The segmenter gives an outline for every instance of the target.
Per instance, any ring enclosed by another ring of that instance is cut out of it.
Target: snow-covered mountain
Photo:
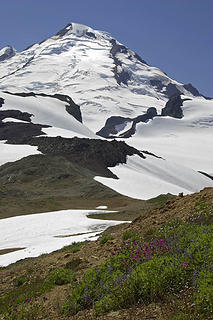
[[[170,78],[158,68],[150,66],[138,55],[105,32],[94,30],[87,26],[71,23],[55,35],[18,53],[11,46],[0,50],[0,114],[1,164],[18,159],[31,153],[39,153],[35,145],[23,147],[23,139],[46,135],[50,137],[61,136],[67,138],[77,137],[94,139],[115,138],[123,141],[139,150],[146,150],[150,153],[145,159],[136,155],[128,156],[126,164],[122,164],[110,170],[121,180],[96,177],[96,179],[123,194],[143,199],[162,193],[195,192],[206,186],[213,186],[213,181],[210,176],[213,171],[213,148],[211,142],[213,131],[213,100],[207,100],[190,84],[184,85]],[[7,140],[10,144],[2,144]],[[17,152],[12,151],[15,147]]]
[[[105,32],[95,30],[83,25],[72,23],[52,37],[39,44],[35,44],[23,51],[3,61],[0,65],[0,90],[15,92],[20,91],[53,94],[57,93],[69,95],[81,109],[84,124],[94,131],[98,131],[103,127],[106,120],[111,116],[135,117],[144,113],[148,107],[153,106],[160,112],[168,98],[175,93],[180,92],[190,96],[199,95],[199,92],[190,85],[183,85],[170,78],[158,68],[150,66],[134,52],[118,42]]]
[[[15,56],[16,52],[16,50],[12,47],[8,45],[9,46],[7,46],[0,50],[0,62],[1,62],[8,59],[13,58],[11,57]]]

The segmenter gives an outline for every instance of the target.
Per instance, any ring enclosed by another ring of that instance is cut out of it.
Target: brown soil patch
[[[24,248],[12,248],[8,249],[1,249],[0,251],[0,255],[2,255],[16,251],[26,249]]]

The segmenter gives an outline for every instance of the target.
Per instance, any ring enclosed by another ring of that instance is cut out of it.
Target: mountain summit
[[[189,193],[197,191],[206,186],[213,186],[213,169],[211,160],[213,156],[212,140],[213,128],[213,104],[211,99],[206,99],[190,84],[182,84],[170,78],[158,68],[151,66],[136,53],[119,42],[106,32],[95,30],[87,26],[75,23],[71,23],[51,37],[39,43],[34,44],[18,54],[11,46],[0,50],[0,114],[1,164],[20,159],[31,154],[41,153],[47,155],[64,157],[81,165],[81,172],[89,171],[88,176],[120,193],[134,198],[145,199],[164,193]],[[105,139],[125,140],[126,145],[119,149],[113,140],[106,144]],[[132,146],[135,152],[123,152]],[[75,158],[73,152],[73,145],[75,145]],[[76,136],[79,140],[72,140]]]
[[[168,99],[173,95],[180,93],[190,96],[200,95],[198,91],[191,86],[181,84],[171,79],[159,69],[149,65],[133,51],[120,43],[107,33],[76,23],[70,23],[55,35],[39,44],[35,44],[0,64],[0,89],[13,92],[17,91],[54,94],[59,93],[71,96],[81,109],[84,123],[91,129],[96,132],[102,128],[109,116],[121,116],[133,118],[142,114],[150,107],[155,107],[159,113]]]
[[[14,55],[15,57],[16,51],[12,46],[9,45],[0,50],[0,62],[1,62],[8,59],[12,58]]]

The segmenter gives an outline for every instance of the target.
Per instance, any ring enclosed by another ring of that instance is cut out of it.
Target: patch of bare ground
[[[10,248],[8,249],[1,249],[0,251],[0,255],[2,255],[13,252],[24,249],[26,248]]]

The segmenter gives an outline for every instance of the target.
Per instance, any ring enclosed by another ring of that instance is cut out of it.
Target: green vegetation
[[[106,243],[114,238],[109,234],[104,234],[97,243],[97,249],[105,251],[111,250],[111,256],[98,266],[90,268],[81,255],[82,249],[87,249],[86,242],[76,243],[59,250],[64,261],[63,267],[50,270],[49,275],[41,270],[39,279],[31,276],[31,267],[18,274],[15,280],[11,282],[12,287],[8,286],[9,292],[2,294],[0,298],[0,313],[3,319],[13,320],[36,319],[49,317],[48,300],[52,303],[59,300],[51,300],[55,293],[64,294],[60,299],[60,304],[57,310],[59,318],[74,315],[83,310],[93,309],[96,316],[117,310],[126,309],[133,306],[162,305],[168,302],[172,304],[166,319],[177,320],[208,320],[213,319],[213,207],[201,198],[195,205],[194,212],[187,221],[175,220],[166,223],[156,231],[151,228],[143,234],[136,224],[137,230],[129,229],[119,236],[120,242]],[[65,291],[69,289],[69,295],[65,301]],[[21,268],[21,263],[17,263],[16,267]],[[82,272],[86,265],[87,271]],[[80,271],[75,276],[74,271]],[[44,316],[45,309],[48,313]],[[88,249],[88,254],[92,253]]]
[[[84,242],[79,242],[77,243],[75,242],[70,245],[66,246],[59,250],[67,252],[75,253],[79,251],[80,251],[80,247],[84,244],[86,243],[86,241]]]
[[[134,231],[125,233],[122,239],[130,239],[123,242],[121,246],[115,248],[110,259],[109,259],[99,267],[93,268],[86,272],[82,280],[72,288],[69,297],[63,306],[63,312],[68,315],[72,315],[81,310],[88,309],[93,307],[97,315],[127,307],[141,302],[148,303],[159,301],[163,299],[165,295],[171,295],[191,289],[192,294],[191,302],[194,306],[193,315],[194,319],[207,319],[213,316],[213,229],[213,211],[211,206],[201,204],[201,210],[205,210],[204,214],[201,219],[194,219],[194,221],[182,222],[177,220],[167,223],[159,230],[154,235],[152,241],[146,242],[141,239],[133,239],[137,235]],[[183,319],[188,315],[183,313],[173,317],[173,319]]]
[[[115,238],[113,236],[109,234],[106,234],[100,237],[100,244],[102,244],[102,245],[106,243],[110,240],[113,240]]]
[[[21,286],[22,285],[28,281],[28,279],[22,276],[20,277],[15,279],[14,281],[14,285],[17,287]]]
[[[38,280],[36,282],[26,283],[26,281],[22,281],[23,277],[18,278],[18,286],[15,282],[15,287],[8,294],[4,295],[0,298],[0,314],[5,314],[6,319],[14,319],[18,320],[31,319],[37,319],[38,306],[37,305],[38,300],[44,302],[48,299],[43,295],[48,292],[56,285],[61,285],[74,282],[74,275],[72,271],[63,268],[59,268],[51,271],[47,278]],[[32,303],[34,304],[32,307]]]
[[[58,285],[63,285],[72,282],[74,278],[74,276],[72,272],[66,269],[62,268],[60,268],[52,270],[46,280],[46,282],[51,284]]]
[[[161,206],[165,205],[168,201],[172,200],[177,197],[173,195],[168,193],[169,194],[163,194],[156,197],[148,200],[147,203],[160,206],[161,204]]]
[[[76,270],[76,272],[79,268],[79,266],[82,262],[83,261],[79,258],[75,258],[77,259],[74,259],[66,263],[65,267],[68,269],[70,269],[74,271]]]
[[[132,240],[138,240],[139,238],[139,237],[136,231],[134,230],[129,230],[125,232],[124,231],[122,239],[125,240],[131,239]]]
[[[53,284],[48,282],[46,282],[42,279],[32,283],[26,284],[24,284],[18,287],[13,288],[10,292],[0,298],[0,309],[1,313],[8,313],[10,314],[13,309],[18,307],[23,304],[24,304],[26,299],[30,299],[30,301],[47,292],[50,291],[53,286]]]

